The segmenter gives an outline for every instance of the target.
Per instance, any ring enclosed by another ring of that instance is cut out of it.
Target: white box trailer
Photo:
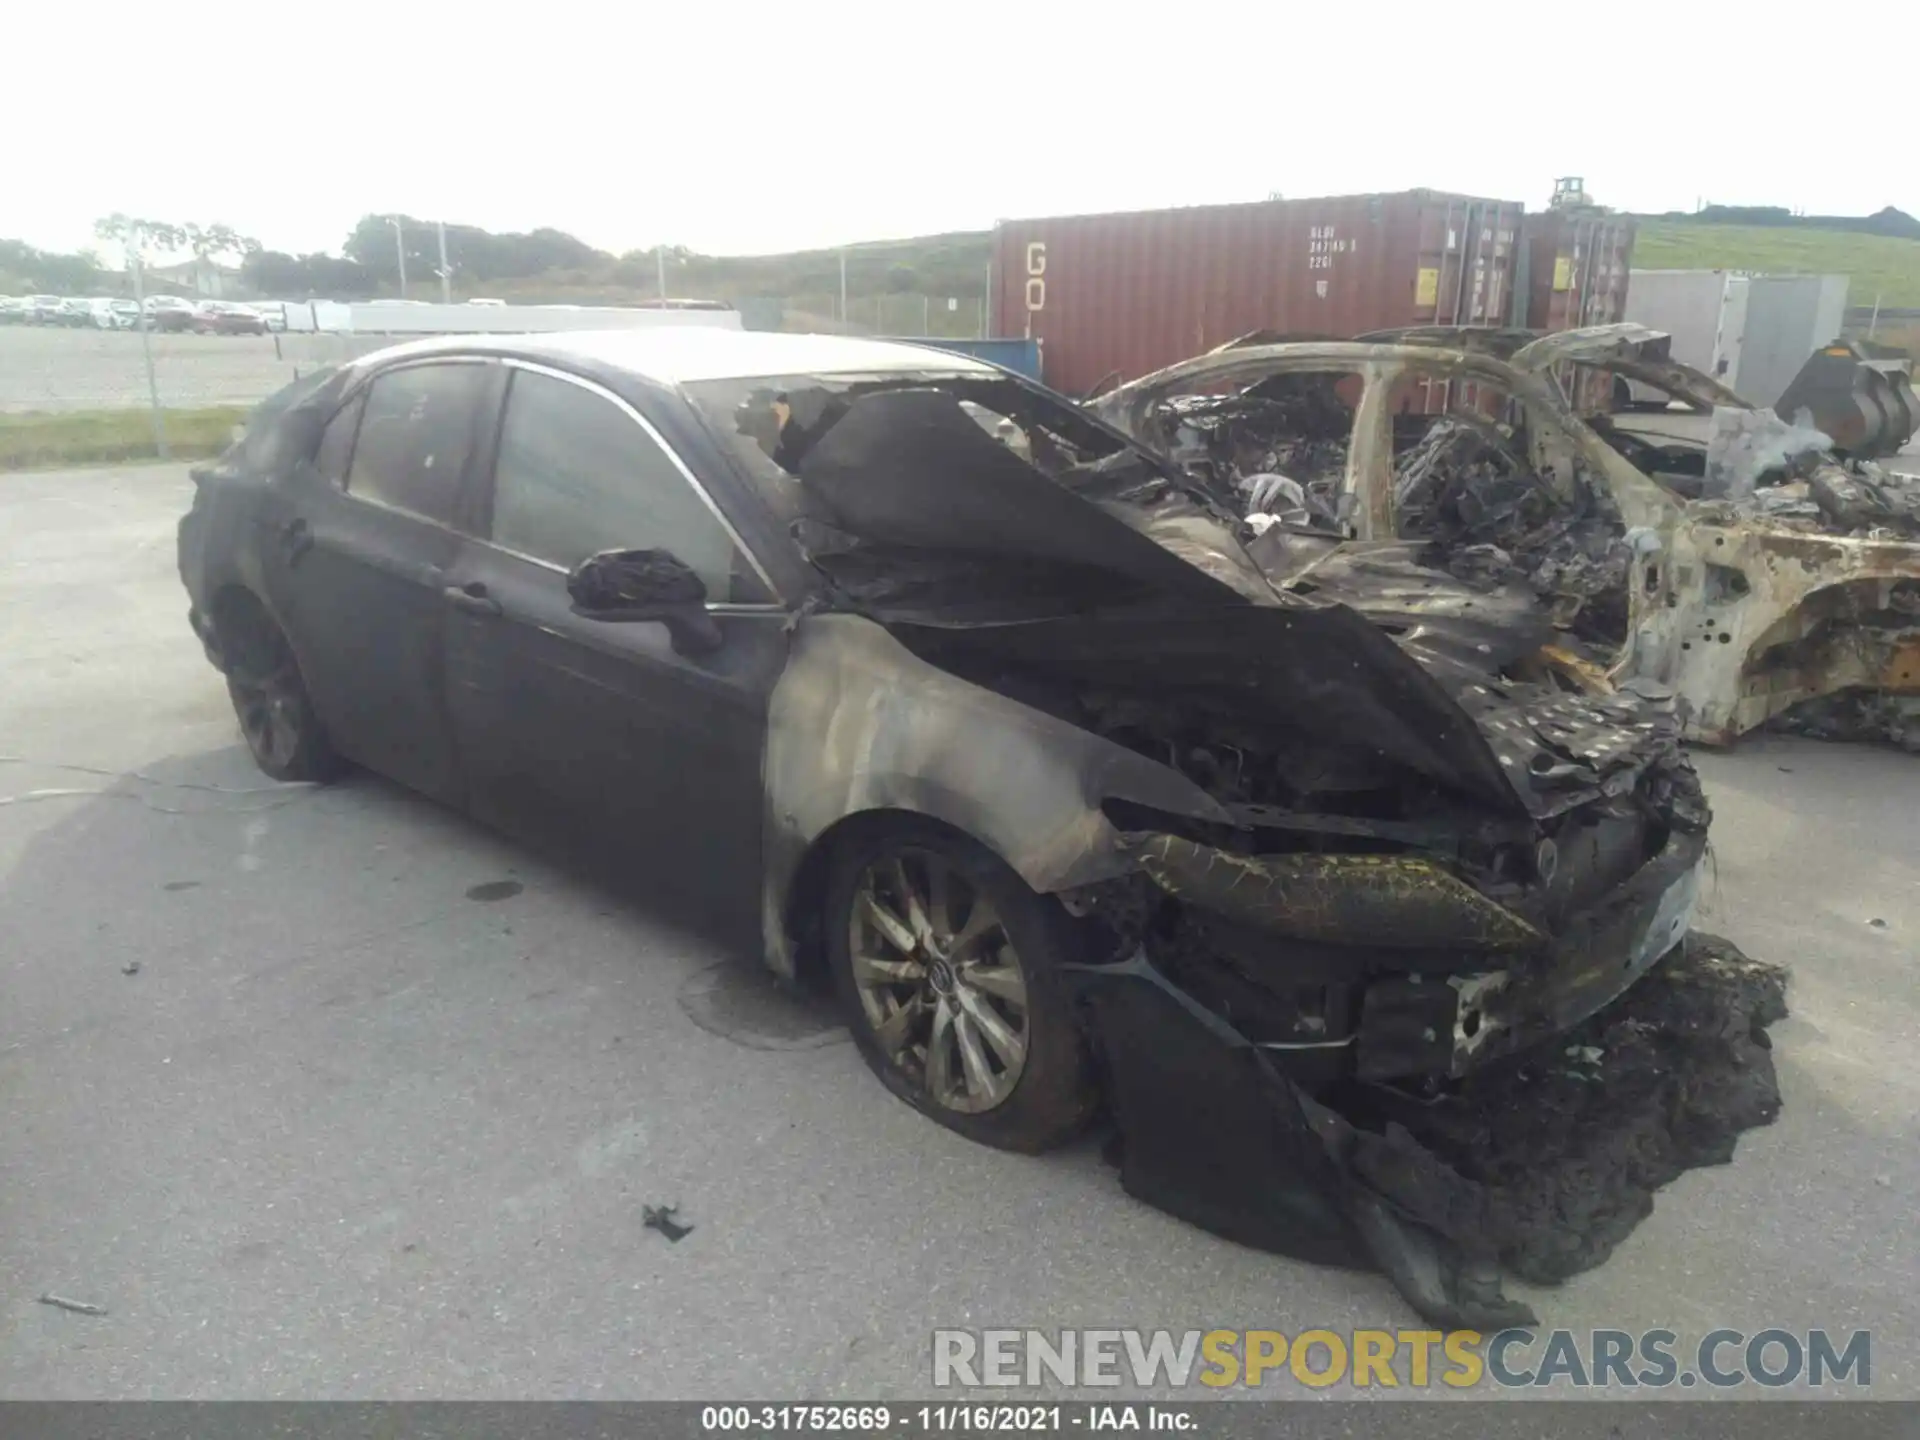
[[[449,304],[378,301],[373,302],[289,301],[285,303],[288,330],[404,337],[450,334],[499,333],[539,333],[591,329],[632,329],[665,326],[700,326],[738,330],[743,328],[740,313],[734,309],[658,308],[557,305]]]
[[[1842,337],[1849,283],[1845,275],[1767,275],[1752,277],[1739,366],[1733,387],[1746,399],[1765,408],[1775,405],[1814,352]]]
[[[1737,371],[1745,329],[1750,276],[1727,270],[1649,270],[1631,269],[1623,319],[1670,334],[1672,358],[1700,370],[1737,389],[1732,376]],[[1634,400],[1652,400],[1658,393],[1635,386]]]
[[[1838,336],[1844,321],[1848,281],[1845,275],[1757,275],[1725,270],[1637,270],[1631,270],[1624,318],[1670,334],[1672,357],[1716,377],[1755,405],[1773,406],[1812,353]],[[1658,393],[1636,385],[1631,387],[1634,401],[1656,400]]]

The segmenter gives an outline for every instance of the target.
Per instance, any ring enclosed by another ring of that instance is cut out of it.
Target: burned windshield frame
[[[1180,479],[1162,460],[1064,398],[1005,375],[932,369],[924,371],[856,372],[736,378],[690,382],[681,386],[705,425],[783,522],[803,518],[804,498],[794,468],[802,455],[828,431],[852,399],[875,391],[932,388],[950,394],[970,409],[988,412],[1017,426],[1017,436],[981,422],[1044,473],[1062,479],[1068,470],[1126,453],[1172,482]]]
[[[1062,396],[1004,374],[929,370],[746,377],[682,383],[696,414],[784,527],[804,560],[845,603],[885,606],[894,612],[931,606],[950,613],[964,592],[989,611],[1066,613],[1136,601],[1153,591],[1136,580],[1090,567],[1036,562],[1028,556],[982,552],[976,545],[910,547],[849,533],[831,501],[799,479],[813,453],[864,400],[937,392],[952,402],[1031,471],[1038,505],[1059,504],[1058,487],[1087,503],[1089,525],[1100,524],[1100,512],[1119,513],[1130,527],[1142,529],[1143,505],[1191,489],[1175,466]],[[1223,521],[1214,550],[1238,548],[1230,521]],[[1248,574],[1258,573],[1242,553]]]

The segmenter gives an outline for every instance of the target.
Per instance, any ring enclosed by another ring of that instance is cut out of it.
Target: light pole
[[[448,260],[445,223],[441,220],[438,224],[439,274],[441,280],[442,300],[443,304],[451,304],[450,278],[451,272]]]
[[[388,217],[388,223],[393,227],[396,237],[400,298],[405,299],[407,286],[403,226],[399,217]]]
[[[136,229],[126,240],[126,254],[134,292],[137,326],[140,334],[145,370],[149,388],[151,420],[157,454],[162,461],[170,459],[151,348],[141,270],[140,247],[144,240],[144,234]]]

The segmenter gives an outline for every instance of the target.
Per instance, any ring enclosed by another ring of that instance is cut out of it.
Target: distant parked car
[[[139,308],[134,301],[126,299],[102,299],[90,301],[90,323],[96,328],[105,330],[132,329],[137,327]]]
[[[505,306],[507,302],[501,298],[481,297],[472,297],[465,303],[475,306]]]
[[[25,318],[29,324],[60,324],[62,301],[60,297],[48,295],[27,296]]]
[[[278,332],[286,330],[286,317],[283,301],[256,301],[251,303],[251,308],[259,313],[268,331]]]
[[[184,332],[195,328],[198,311],[186,300],[173,296],[150,296],[144,302],[149,329],[165,332]]]
[[[219,301],[209,301],[200,306],[193,327],[198,334],[248,334],[263,335],[268,333],[267,323],[260,311],[249,305]]]
[[[80,297],[67,297],[60,301],[57,319],[57,323],[70,328],[82,328],[91,324],[92,299]]]
[[[8,324],[23,323],[26,316],[27,301],[24,297],[0,296],[0,324]]]

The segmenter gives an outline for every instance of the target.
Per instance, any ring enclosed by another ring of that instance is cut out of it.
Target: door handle
[[[471,582],[463,587],[448,586],[442,591],[445,597],[455,608],[472,614],[488,616],[498,616],[503,612],[500,603],[489,594],[485,585],[480,582]]]
[[[309,526],[304,518],[296,517],[284,524],[280,532],[280,541],[290,564],[297,561],[313,544],[313,537]]]

